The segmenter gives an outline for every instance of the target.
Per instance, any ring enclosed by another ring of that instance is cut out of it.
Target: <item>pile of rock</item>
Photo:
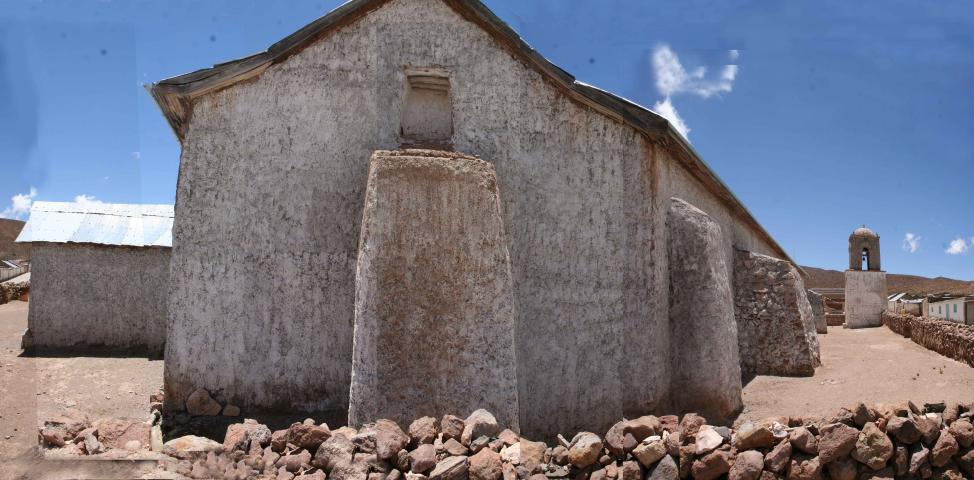
[[[646,417],[619,421],[604,436],[581,431],[569,441],[559,435],[555,445],[529,440],[501,427],[490,413],[479,409],[464,420],[448,414],[439,420],[427,416],[413,421],[405,430],[391,420],[381,420],[358,429],[344,427],[333,430],[310,419],[276,432],[252,420],[229,426],[223,443],[188,435],[166,443],[162,452],[173,458],[161,467],[174,474],[194,478],[321,480],[591,480],[730,479],[735,480],[808,479],[974,478],[974,431],[972,405],[926,404],[922,409],[911,402],[901,405],[858,406],[841,410],[832,418],[820,421],[783,417],[743,423],[735,429],[709,425],[701,415]]]
[[[21,283],[0,283],[0,304],[4,304],[16,300],[25,300],[29,294],[30,286],[30,282],[23,282]]]
[[[893,331],[926,348],[974,367],[974,326],[928,317],[918,317],[908,314],[900,314],[884,312],[882,318],[884,324]]]
[[[104,418],[93,422],[84,414],[75,410],[68,410],[58,417],[45,421],[44,425],[39,431],[39,440],[42,446],[53,449],[57,449],[59,453],[67,455],[99,455],[103,457],[114,458],[126,457],[132,454],[150,450],[154,443],[161,446],[161,431],[153,428],[151,421],[147,422]]]

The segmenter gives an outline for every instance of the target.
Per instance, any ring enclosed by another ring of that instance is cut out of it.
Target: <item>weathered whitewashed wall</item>
[[[517,313],[521,430],[530,436],[587,429],[601,432],[619,417],[669,409],[668,326],[665,216],[668,199],[677,195],[708,213],[726,233],[726,258],[732,258],[733,246],[770,254],[774,251],[663,151],[631,128],[569,100],[539,74],[506,52],[486,33],[437,0],[399,0],[326,37],[252,80],[202,98],[195,106],[183,146],[174,226],[172,320],[167,350],[166,387],[170,407],[201,385],[221,400],[243,406],[245,412],[285,406],[340,417],[347,407],[351,357],[355,265],[368,163],[372,150],[398,148],[407,67],[438,66],[450,71],[454,149],[490,160],[496,169],[511,259]]]
[[[166,336],[170,249],[153,247],[141,248],[80,244],[33,243],[32,247],[31,284],[26,344],[38,350],[98,350],[104,352],[131,352],[155,356],[162,353]]]
[[[857,328],[876,327],[882,325],[882,312],[887,308],[886,272],[880,271],[845,270],[845,323],[848,328]]]

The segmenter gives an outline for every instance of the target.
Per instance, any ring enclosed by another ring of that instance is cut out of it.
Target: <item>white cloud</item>
[[[131,154],[132,159],[136,161],[140,160],[141,156],[141,155],[140,151],[132,151]]]
[[[706,79],[707,68],[702,66],[696,68],[689,72],[685,68],[674,51],[667,45],[663,44],[655,48],[652,55],[652,63],[656,77],[656,87],[659,93],[666,97],[681,93],[690,93],[704,98],[708,98],[716,94],[730,92],[738,70],[737,65],[725,65],[716,79]],[[729,55],[733,61],[737,59],[740,53],[733,49]]]
[[[910,253],[914,253],[919,250],[919,242],[922,237],[918,236],[911,232],[907,232],[903,241],[902,249]]]
[[[707,67],[701,66],[689,71],[684,67],[676,53],[666,43],[656,47],[652,54],[651,62],[656,80],[656,89],[664,98],[656,103],[653,108],[655,112],[667,119],[670,123],[684,138],[688,138],[690,129],[685,121],[678,113],[671,98],[678,94],[688,93],[704,98],[708,98],[720,93],[730,93],[739,70],[737,64],[729,64],[723,66],[716,78],[707,79]],[[739,50],[728,50],[728,58],[732,61],[736,61],[740,55]]]
[[[0,218],[10,218],[19,219],[29,212],[34,199],[37,195],[37,189],[34,187],[30,187],[29,193],[17,194],[11,197],[11,204],[0,213]]]
[[[949,247],[944,251],[949,255],[954,255],[965,254],[969,250],[969,246],[964,238],[958,237],[950,242]],[[972,243],[974,243],[974,239],[972,239]]]
[[[666,97],[664,100],[656,102],[656,103],[653,107],[653,111],[667,119],[674,128],[686,139],[690,129],[685,122],[679,115],[672,103],[670,98]]]
[[[78,195],[74,198],[74,202],[80,205],[85,207],[95,205],[100,205],[104,203],[103,201],[97,200],[94,196],[90,196],[85,194],[80,194],[82,195]]]

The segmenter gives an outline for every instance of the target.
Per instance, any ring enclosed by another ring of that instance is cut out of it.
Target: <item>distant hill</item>
[[[974,294],[974,281],[959,280],[942,277],[930,278],[919,276],[887,273],[887,292],[892,293],[905,292],[909,293],[922,294],[947,292],[957,294]],[[801,267],[810,275],[806,283],[806,288],[844,288],[844,273],[840,271],[823,269],[806,266]]]
[[[15,244],[14,241],[24,227],[25,222],[19,220],[7,219],[0,219],[0,259],[19,258],[29,258],[30,254],[30,247],[27,245]]]

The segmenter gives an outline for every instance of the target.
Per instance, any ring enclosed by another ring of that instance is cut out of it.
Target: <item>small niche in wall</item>
[[[450,78],[445,70],[433,68],[406,68],[405,100],[402,112],[400,134],[406,143],[430,145],[440,145],[449,144],[453,134],[452,113],[452,106],[450,92]]]

